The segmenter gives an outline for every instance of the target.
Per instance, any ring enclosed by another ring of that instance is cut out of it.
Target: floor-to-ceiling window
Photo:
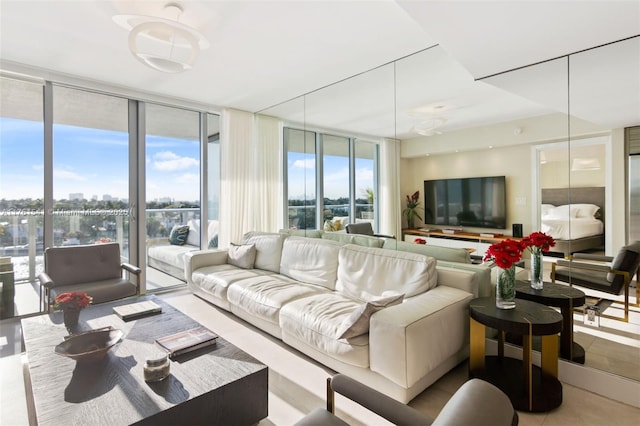
[[[296,129],[286,127],[284,131],[286,165],[285,189],[287,194],[288,224],[289,229],[324,229],[328,231],[341,231],[347,223],[369,221],[377,230],[377,223],[375,219],[377,192],[378,147],[376,143],[352,138]]]
[[[377,181],[377,157],[378,147],[375,143],[359,140],[355,140],[355,174],[356,220],[371,221],[374,225],[374,229],[377,229],[376,213]]]
[[[3,317],[25,315],[40,311],[38,274],[44,270],[42,255],[45,247],[119,242],[123,258],[145,267],[148,240],[161,235],[165,240],[173,224],[196,224],[191,240],[194,249],[216,246],[220,199],[219,115],[173,107],[36,79],[4,77],[0,79],[0,273]],[[184,285],[183,273],[176,273],[174,277],[163,274],[145,278],[163,288],[176,284]],[[203,227],[199,222],[204,210],[208,219]],[[153,212],[141,220],[146,208]],[[139,223],[145,223],[146,229],[139,230]],[[202,208],[205,198],[211,200]]]
[[[327,224],[327,228],[332,228],[338,230],[342,228],[343,219],[349,220],[350,214],[350,142],[348,138],[339,136],[320,134],[320,141],[323,155],[322,161],[323,223],[330,221],[331,225]]]
[[[0,317],[4,318],[33,313],[39,311],[38,289],[34,278],[43,270],[42,255],[44,244],[44,158],[43,83],[0,77],[0,256],[8,260],[0,264],[0,276],[2,283],[0,310]],[[26,300],[21,305],[13,302],[19,298]]]
[[[128,258],[130,236],[128,99],[94,93],[72,88],[53,86],[53,245],[58,246],[119,242],[124,257]]]
[[[314,229],[318,226],[316,219],[316,145],[314,132],[285,128],[284,134],[287,180],[286,184],[288,205],[288,229]]]
[[[640,125],[626,129],[628,160],[628,219],[627,242],[640,241]]]
[[[206,238],[207,248],[218,248],[218,243],[220,204],[220,149],[219,116],[212,114],[207,114],[207,210],[207,214],[209,221]]]

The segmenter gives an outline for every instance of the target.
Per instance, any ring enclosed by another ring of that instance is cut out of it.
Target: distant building
[[[163,198],[158,198],[157,201],[159,203],[171,203],[172,201],[173,200],[169,197],[161,197]]]
[[[103,201],[114,201],[114,199],[111,195],[107,194],[104,194],[102,198]]]
[[[74,201],[78,200],[79,201],[84,199],[84,197],[83,193],[70,193],[69,196],[69,200]]]

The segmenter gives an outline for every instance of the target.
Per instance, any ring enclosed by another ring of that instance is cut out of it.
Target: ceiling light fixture
[[[191,69],[201,50],[209,47],[209,43],[199,31],[185,24],[178,22],[184,9],[177,3],[168,3],[164,8],[164,14],[173,18],[171,19],[162,17],[142,15],[117,15],[112,18],[117,24],[130,31],[128,42],[131,53],[144,64],[156,70],[169,73],[178,73]]]
[[[412,128],[412,131],[418,134],[425,136],[430,136],[434,135],[441,134],[437,129],[446,123],[448,119],[441,117],[437,117],[439,118],[435,118],[423,121],[417,125]]]
[[[599,170],[601,166],[599,160],[596,158],[574,158],[572,161],[572,166],[571,171],[588,171]]]

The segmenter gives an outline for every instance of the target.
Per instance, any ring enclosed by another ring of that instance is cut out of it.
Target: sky
[[[54,128],[54,199],[68,199],[70,193],[82,193],[87,200],[95,196],[101,201],[106,194],[119,199],[128,199],[128,135],[123,132],[87,128],[56,124]],[[43,123],[0,117],[0,199],[42,198],[44,157],[43,148]],[[148,136],[146,146],[147,200],[169,198],[181,201],[194,201],[199,199],[199,141],[152,136]]]
[[[105,194],[118,199],[128,199],[128,135],[123,132],[54,124],[54,199],[68,199],[71,194],[82,193],[85,199],[96,197],[101,201]],[[43,198],[44,159],[43,144],[43,123],[0,116],[0,199]],[[148,201],[169,199],[180,201],[194,201],[199,199],[199,141],[161,137],[149,135],[146,142],[146,197]],[[313,155],[291,152],[288,159],[289,198],[298,199],[315,196],[315,164]],[[349,163],[346,157],[325,155],[324,160],[324,196],[330,198],[349,197]],[[358,158],[356,162],[356,197],[364,197],[365,188],[373,188],[373,160]]]
[[[315,155],[295,152],[288,152],[288,199],[303,199],[305,194],[308,199],[315,197]],[[347,157],[324,155],[324,198],[335,199],[343,197],[349,198],[349,162]],[[363,190],[374,187],[373,159],[356,158],[356,198],[367,198]]]

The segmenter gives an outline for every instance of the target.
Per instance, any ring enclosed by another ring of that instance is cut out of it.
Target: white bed
[[[543,217],[541,225],[541,231],[551,236],[557,240],[566,240],[575,239],[598,235],[602,234],[604,230],[604,225],[601,220],[593,218],[573,218],[568,220],[564,219],[544,219]]]
[[[572,204],[564,204],[569,198],[565,189],[543,189],[543,203],[541,207],[541,223],[540,230],[554,238],[557,243],[550,251],[561,253],[566,257],[574,252],[588,250],[600,247],[604,244],[604,224],[603,220],[604,214],[604,188],[573,188],[571,194]]]

